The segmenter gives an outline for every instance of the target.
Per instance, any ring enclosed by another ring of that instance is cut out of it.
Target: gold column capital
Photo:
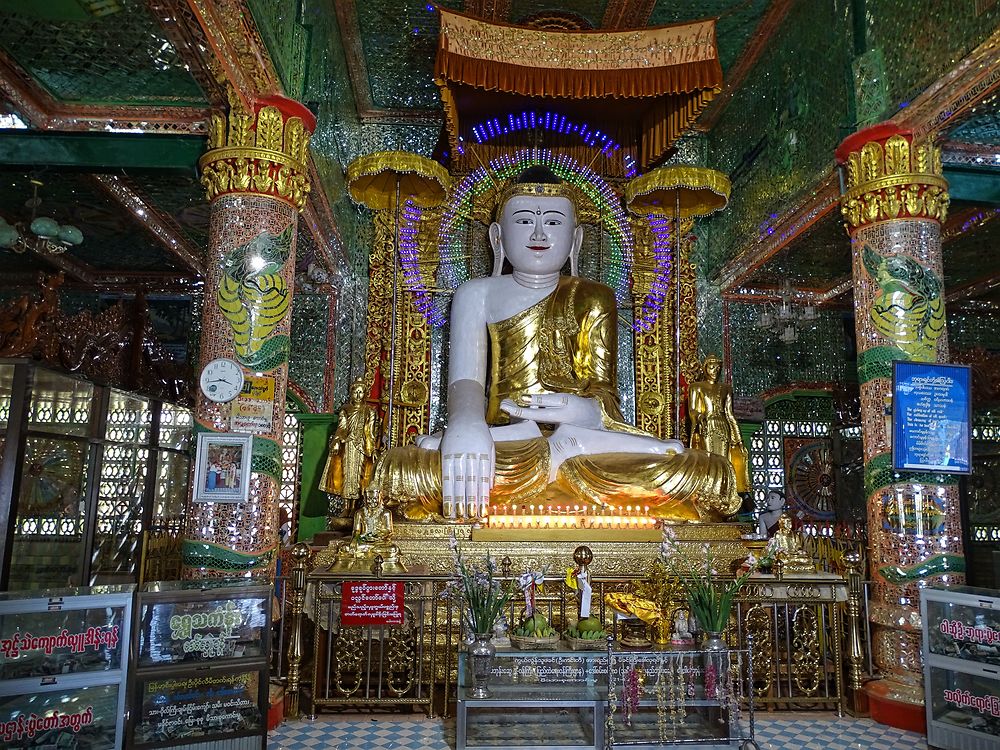
[[[228,116],[216,111],[209,119],[209,149],[199,160],[202,184],[210,202],[225,194],[249,194],[262,195],[284,201],[301,211],[310,190],[308,171],[308,145],[310,135],[315,126],[315,118],[304,106],[292,100],[276,96],[259,98],[247,109],[237,97],[232,96]]]
[[[841,199],[841,210],[849,232],[880,221],[915,219],[929,219],[944,223],[950,198],[943,172],[940,148],[931,140],[917,141],[912,131],[889,122],[861,130],[845,139],[836,150],[836,159],[843,169],[844,189]]]

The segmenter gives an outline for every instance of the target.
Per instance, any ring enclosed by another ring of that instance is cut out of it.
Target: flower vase
[[[706,651],[723,651],[728,650],[728,646],[724,640],[722,631],[706,631],[702,648]]]
[[[471,694],[473,698],[481,699],[492,697],[487,684],[491,675],[493,659],[496,653],[496,649],[492,642],[492,632],[482,634],[474,634],[474,639],[468,650],[472,663],[473,688]]]

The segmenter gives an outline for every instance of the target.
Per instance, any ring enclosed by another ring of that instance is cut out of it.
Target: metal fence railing
[[[275,673],[286,678],[293,703],[292,716],[298,715],[299,695],[311,713],[343,707],[362,708],[419,707],[431,716],[449,716],[456,683],[457,655],[464,639],[457,604],[444,596],[449,576],[404,574],[387,579],[404,583],[404,623],[393,627],[340,627],[340,607],[344,581],[374,579],[373,575],[317,573],[307,577],[308,548],[303,548],[289,579],[279,579],[283,614],[275,640],[289,650],[285,659],[275,654]],[[733,648],[752,648],[755,667],[754,700],[764,710],[823,708],[843,711],[847,691],[860,689],[864,673],[871,673],[865,590],[858,567],[852,567],[847,579],[836,576],[751,580],[738,597],[726,638]],[[544,591],[536,596],[535,605],[561,633],[577,615],[577,592],[553,576],[544,580]],[[631,579],[593,577],[593,616],[600,618],[608,633],[617,637],[622,621],[606,601],[606,594],[628,590]],[[524,597],[514,597],[506,614],[510,623],[517,623],[524,615]],[[685,606],[682,599],[670,605],[668,617]]]

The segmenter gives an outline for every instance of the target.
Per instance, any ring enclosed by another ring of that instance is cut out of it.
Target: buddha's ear
[[[570,272],[572,276],[578,276],[578,259],[584,236],[583,227],[578,224],[573,235],[573,240],[570,255]]]
[[[501,274],[505,257],[502,243],[501,228],[497,222],[493,222],[490,226],[488,231],[490,243],[494,254],[494,260],[492,276],[500,276]]]

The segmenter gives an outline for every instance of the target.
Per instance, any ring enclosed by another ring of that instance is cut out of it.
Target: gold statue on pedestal
[[[801,535],[793,531],[791,517],[787,514],[782,514],[778,523],[778,528],[767,547],[768,553],[773,556],[776,561],[780,561],[780,566],[783,573],[816,573],[816,564],[804,548]]]
[[[733,411],[731,387],[725,381],[719,382],[722,361],[716,354],[708,354],[702,363],[704,380],[692,383],[689,392],[689,417],[691,421],[690,447],[723,457],[733,466],[737,492],[746,492],[750,490],[748,466],[748,452],[744,445]]]
[[[392,541],[393,526],[391,512],[383,503],[379,491],[375,488],[370,488],[365,492],[363,502],[354,515],[352,538],[338,545],[335,559],[332,570],[370,570],[377,555],[382,558],[381,569],[383,573],[406,572],[399,555],[399,549]]]
[[[534,502],[592,504],[611,507],[648,506],[650,516],[676,521],[721,520],[735,513],[741,504],[730,460],[705,450],[687,450],[679,441],[658,439],[626,423],[619,410],[617,386],[618,325],[615,295],[609,286],[575,276],[583,234],[577,223],[576,193],[545,168],[534,167],[521,174],[501,197],[499,218],[488,231],[495,254],[494,275],[469,281],[457,289],[452,302],[448,397],[448,425],[443,434],[423,436],[415,444],[389,450],[376,469],[374,482],[409,520],[476,521],[489,515],[489,505]],[[506,259],[514,273],[501,273]],[[571,274],[560,273],[569,258]]]
[[[378,416],[375,408],[365,403],[365,384],[360,378],[351,384],[349,401],[341,408],[336,430],[329,443],[327,460],[320,478],[319,486],[322,491],[334,496],[331,506],[331,517],[347,519],[372,479],[374,457],[378,440]]]

